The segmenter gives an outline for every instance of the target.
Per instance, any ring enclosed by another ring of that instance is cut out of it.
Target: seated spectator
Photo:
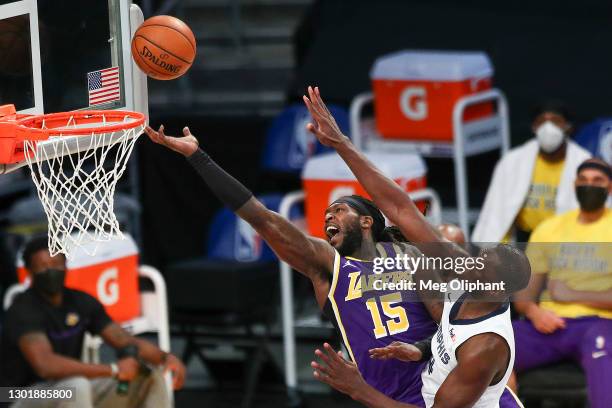
[[[515,226],[517,242],[527,242],[530,233],[544,220],[551,216],[575,209],[578,205],[574,196],[573,183],[578,165],[591,156],[589,153],[568,138],[572,129],[570,116],[564,106],[552,103],[539,107],[533,114],[532,128],[535,137],[524,144],[509,151],[497,164],[477,223],[472,236],[472,242],[489,242],[510,241]]]
[[[528,319],[514,322],[516,349],[515,369],[517,373],[530,369],[569,359],[574,360],[582,366],[586,375],[591,408],[611,407],[608,394],[612,375],[612,210],[605,206],[606,199],[612,190],[612,170],[608,164],[599,159],[589,159],[579,166],[574,188],[581,208],[550,218],[539,225],[532,235],[526,251],[532,266],[532,277],[528,288],[516,295],[515,308]],[[546,290],[542,291],[548,279]]]
[[[173,372],[175,389],[182,387],[186,369],[177,357],[161,350],[152,343],[132,336],[111,320],[98,300],[84,292],[64,287],[66,261],[63,255],[50,256],[46,236],[32,239],[27,245],[22,256],[32,282],[31,287],[17,297],[6,313],[0,348],[2,355],[0,362],[0,386],[64,389],[72,387],[76,398],[66,405],[67,401],[24,400],[14,403],[13,407],[48,407],[59,406],[82,407],[160,407],[169,406],[168,395],[163,377],[164,368]],[[115,364],[88,364],[80,361],[85,331],[100,336],[105,342],[117,350],[120,358]],[[119,388],[127,386],[127,390]]]

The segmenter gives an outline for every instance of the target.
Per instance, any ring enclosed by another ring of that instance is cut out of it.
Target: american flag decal
[[[97,71],[89,72],[87,75],[88,84],[89,106],[103,104],[115,101],[120,100],[119,67],[113,67]]]

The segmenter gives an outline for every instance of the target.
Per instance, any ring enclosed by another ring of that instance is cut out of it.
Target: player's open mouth
[[[340,228],[332,224],[328,224],[330,225],[327,225],[325,231],[328,238],[330,240],[336,235],[340,232]]]

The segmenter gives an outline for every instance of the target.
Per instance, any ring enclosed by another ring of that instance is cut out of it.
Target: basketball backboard
[[[130,43],[133,32],[143,22],[143,16],[138,6],[131,4],[131,0],[24,0],[18,1],[0,0],[0,105],[15,104],[18,113],[39,114],[84,109],[124,109],[147,113],[147,92],[145,75],[134,65],[130,52]]]

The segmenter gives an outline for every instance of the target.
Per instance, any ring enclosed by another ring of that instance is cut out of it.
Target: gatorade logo
[[[108,306],[112,305],[118,302],[119,298],[118,272],[118,268],[111,268],[104,271],[100,276],[97,283],[97,296],[100,301],[103,305]]]
[[[400,108],[403,114],[410,120],[418,121],[426,119],[428,115],[428,108],[426,98],[426,91],[424,87],[417,86],[413,87],[408,87],[404,89],[400,96]]]

